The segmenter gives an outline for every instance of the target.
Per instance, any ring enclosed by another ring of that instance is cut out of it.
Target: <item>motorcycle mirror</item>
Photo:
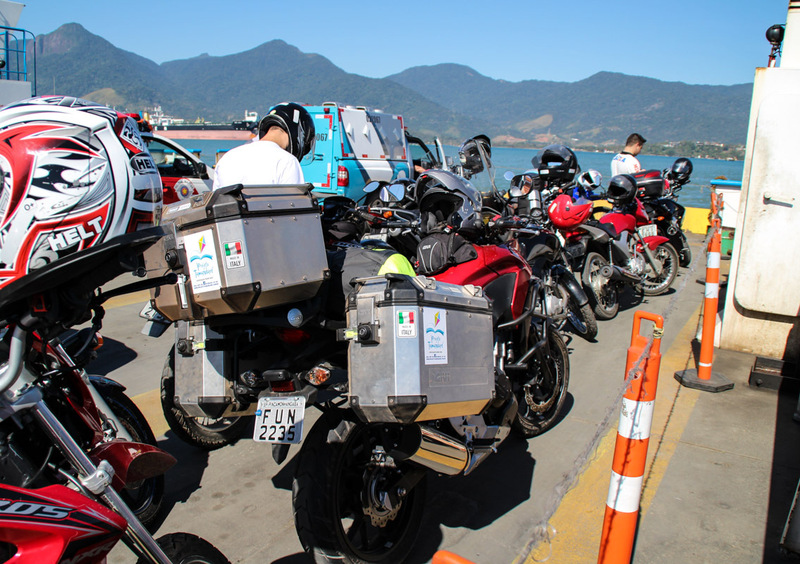
[[[364,193],[370,193],[376,190],[380,187],[381,183],[382,182],[376,181],[371,181],[367,183],[363,189]]]
[[[403,199],[405,195],[405,186],[398,184],[391,184],[393,185],[386,186],[381,189],[379,195],[380,200],[386,202],[399,201]]]

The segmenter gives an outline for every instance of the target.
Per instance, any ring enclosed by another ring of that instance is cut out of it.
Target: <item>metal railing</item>
[[[36,96],[36,59],[35,36],[29,31],[23,29],[0,26],[0,79],[23,81],[30,81],[32,85],[32,94]],[[31,64],[29,65],[28,48],[30,48]]]

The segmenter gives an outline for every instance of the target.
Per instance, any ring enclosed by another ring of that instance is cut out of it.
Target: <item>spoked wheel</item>
[[[157,543],[174,564],[230,564],[229,560],[217,549],[210,543],[198,536],[186,533],[171,533],[158,538]],[[151,561],[143,557],[138,560],[136,564],[143,564]]]
[[[617,315],[619,308],[618,288],[601,274],[601,269],[609,263],[599,254],[591,251],[586,258],[582,280],[597,319],[604,320],[612,319]]]
[[[189,444],[205,450],[214,450],[233,443],[241,437],[245,427],[249,424],[251,418],[245,417],[205,418],[188,416],[174,402],[175,378],[174,374],[175,358],[174,346],[169,353],[162,373],[161,386],[161,399],[163,414],[171,430],[181,439]]]
[[[652,252],[655,259],[661,262],[662,268],[661,274],[657,276],[649,264],[643,281],[643,291],[645,295],[653,296],[665,293],[671,286],[677,274],[679,266],[680,259],[677,252],[673,246],[668,243],[661,244]]]
[[[563,340],[556,331],[550,330],[548,336],[548,346],[541,356],[541,362],[531,360],[531,369],[523,376],[529,380],[516,382],[514,386],[519,406],[513,427],[518,433],[527,438],[542,434],[554,425],[566,398],[569,380],[569,363],[568,350]]]
[[[128,483],[119,494],[145,527],[152,531],[157,528],[163,503],[165,484],[165,479],[163,474],[136,482]],[[145,444],[156,446],[156,440],[144,416],[131,399],[130,400],[120,388],[99,387],[98,391],[134,441]]]
[[[426,492],[425,475],[410,488],[399,486],[399,481],[410,471],[419,471],[412,464],[388,462],[384,454],[381,458],[380,426],[370,425],[343,420],[341,414],[332,412],[322,416],[308,434],[298,457],[298,465],[293,484],[293,503],[296,528],[303,547],[318,563],[339,562],[355,563],[376,562],[402,562],[411,549],[420,527]]]
[[[568,310],[567,315],[567,319],[574,332],[585,339],[591,341],[596,337],[598,331],[597,320],[589,302],[580,307],[576,301],[569,293],[567,289],[563,284],[559,284],[558,289],[567,301]]]

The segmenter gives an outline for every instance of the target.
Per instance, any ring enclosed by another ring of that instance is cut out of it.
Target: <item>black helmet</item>
[[[459,149],[459,158],[463,168],[473,174],[481,173],[484,169],[484,159],[486,159],[486,164],[491,166],[491,142],[489,137],[485,135],[478,135],[464,141]]]
[[[540,150],[531,160],[533,167],[537,169],[542,180],[550,184],[555,184],[562,185],[571,182],[580,170],[576,156],[574,152],[566,146],[558,144],[552,144]]]
[[[300,161],[308,154],[313,152],[315,144],[315,128],[312,117],[306,109],[297,103],[281,103],[271,108],[266,116],[259,122],[258,135],[260,139],[268,131],[271,126],[277,126],[286,131],[289,137],[289,146],[287,150]]]
[[[693,166],[690,160],[686,158],[678,158],[673,164],[670,171],[672,178],[680,184],[684,184],[688,182],[691,174],[693,170]]]
[[[482,224],[482,197],[480,192],[467,180],[448,171],[431,170],[422,174],[417,181],[417,193],[423,229],[426,233],[448,225],[461,233],[476,232]]]
[[[355,212],[357,206],[355,200],[342,196],[328,196],[323,200],[322,207],[321,222],[324,232],[330,241],[357,241],[365,232],[367,227],[366,222],[359,214]]]
[[[637,190],[637,184],[636,180],[633,176],[626,174],[622,174],[611,177],[606,193],[606,198],[611,202],[615,204],[624,205],[631,203],[635,198]]]

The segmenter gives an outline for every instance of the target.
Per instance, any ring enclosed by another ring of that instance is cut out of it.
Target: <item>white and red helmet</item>
[[[116,236],[156,224],[159,218],[162,188],[159,174],[134,120],[107,107],[84,100],[63,96],[47,96],[28,99],[0,109],[0,265],[0,287],[34,270],[65,256],[107,241]]]

